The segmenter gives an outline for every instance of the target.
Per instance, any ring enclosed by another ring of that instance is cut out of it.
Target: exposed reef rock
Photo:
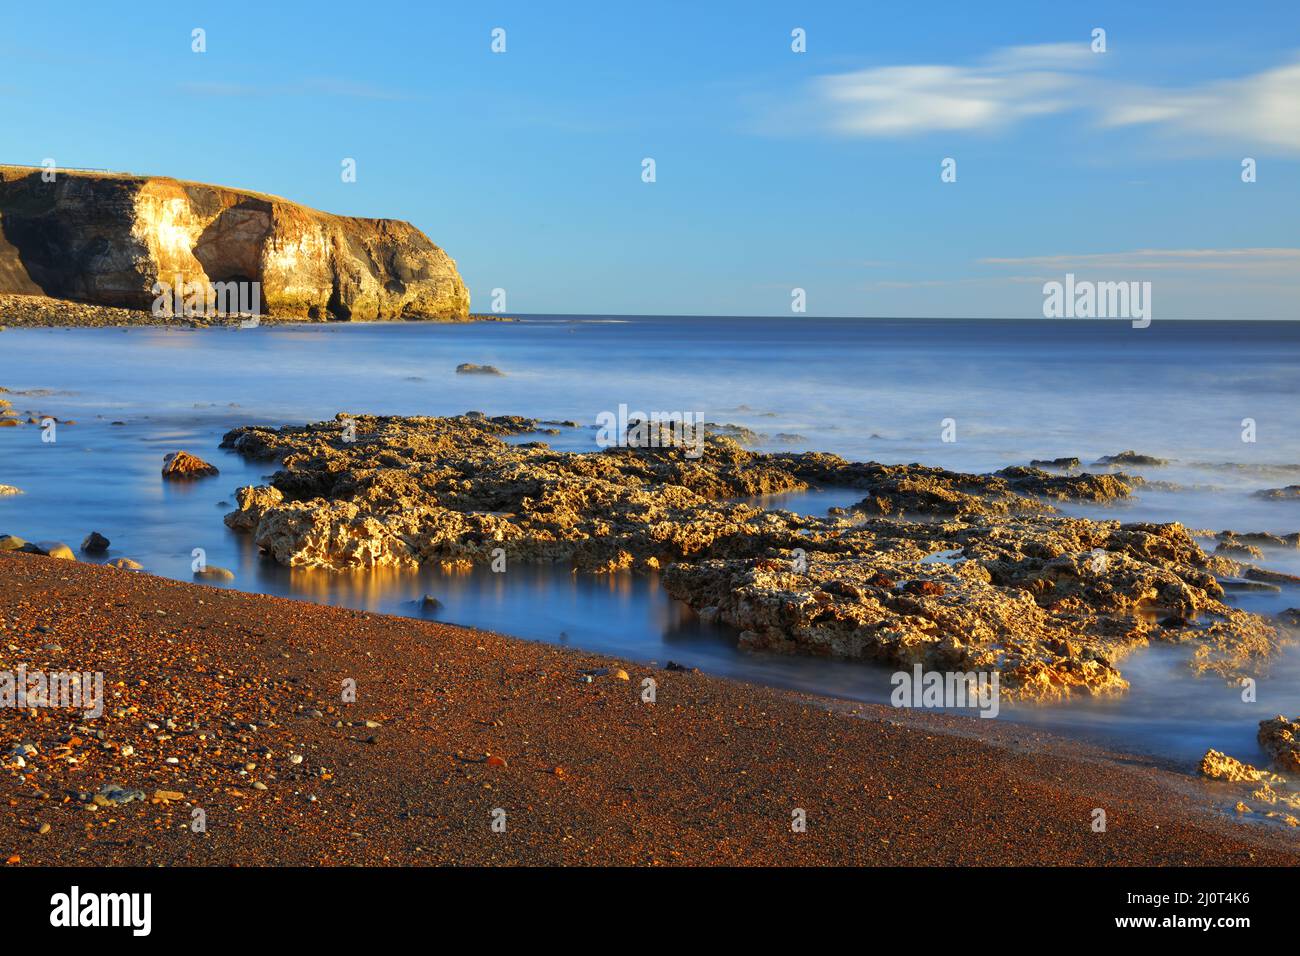
[[[241,488],[226,522],[283,565],[332,569],[487,563],[504,554],[508,561],[561,563],[581,572],[664,569],[663,586],[709,619],[734,626],[747,646],[962,671],[997,669],[1007,693],[1034,698],[1123,690],[1127,685],[1116,664],[1129,651],[1153,641],[1193,643],[1195,669],[1233,677],[1269,658],[1282,638],[1271,622],[1225,604],[1218,577],[1242,578],[1244,566],[1223,555],[1206,555],[1183,526],[1094,521],[1057,515],[1051,500],[1109,500],[1127,496],[1138,480],[1119,475],[1056,476],[1025,467],[977,476],[921,466],[850,462],[827,453],[758,454],[719,434],[707,434],[700,457],[688,446],[626,447],[585,454],[558,452],[541,443],[503,440],[535,433],[539,422],[515,417],[396,418],[341,415],[336,421],[280,428],[246,427],[230,431],[221,443],[250,459],[282,461],[269,486]],[[742,499],[816,486],[857,487],[865,496],[850,514],[820,517],[755,507]]]
[[[1300,532],[1295,532],[1282,536],[1264,532],[1238,532],[1226,529],[1215,536],[1220,545],[1227,545],[1231,547],[1300,549]]]
[[[162,469],[162,476],[169,480],[189,480],[218,475],[219,471],[216,467],[189,453],[182,450],[164,456],[164,465]]]
[[[275,317],[355,319],[466,319],[470,298],[451,258],[414,226],[397,220],[344,217],[320,212],[277,197],[160,177],[58,171],[54,182],[44,182],[41,170],[0,166],[0,293],[39,295],[128,309],[149,308],[158,297],[154,282],[176,284],[176,278],[211,289],[215,283],[260,283],[260,312]]]
[[[1252,766],[1211,748],[1203,757],[1199,766],[1200,773],[1207,778],[1235,783],[1276,782],[1279,778],[1275,775]]]
[[[1126,450],[1114,455],[1104,456],[1093,464],[1097,466],[1120,466],[1124,465],[1153,467],[1167,465],[1169,460],[1139,453],[1133,450]]]
[[[1105,502],[1127,497],[1142,480],[1131,476],[1085,474],[1069,476],[1052,475],[1035,468],[1013,467],[988,475],[961,474],[918,465],[885,466],[872,464],[839,469],[850,477],[849,485],[869,491],[867,496],[854,509],[869,514],[905,516],[910,515],[953,517],[983,514],[1008,514],[1020,512],[1049,512],[1053,510],[1043,499]],[[831,478],[829,483],[844,484],[842,480]]]
[[[1285,776],[1251,766],[1212,748],[1204,756],[1199,767],[1200,773],[1207,778],[1235,785],[1238,798],[1234,808],[1238,815],[1254,815],[1290,827],[1300,827],[1300,819],[1293,811],[1300,812],[1300,791],[1295,790],[1295,783]],[[1283,715],[1259,723],[1258,742],[1272,758],[1275,766],[1290,773],[1300,772],[1300,723],[1287,720]]]
[[[1300,721],[1292,721],[1280,715],[1271,719],[1260,722],[1257,738],[1259,743],[1272,759],[1275,766],[1290,773],[1300,773]]]
[[[1260,490],[1253,493],[1255,497],[1261,498],[1267,500],[1300,500],[1300,485],[1290,485],[1282,488],[1266,489]]]

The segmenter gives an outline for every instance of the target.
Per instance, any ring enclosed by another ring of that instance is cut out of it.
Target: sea
[[[60,420],[53,434],[37,425],[0,429],[0,481],[25,493],[0,499],[0,532],[78,544],[93,529],[112,540],[108,555],[82,560],[136,559],[151,573],[189,581],[194,551],[235,572],[232,588],[472,626],[662,666],[671,661],[725,677],[858,701],[887,702],[893,687],[890,668],[743,650],[728,627],[706,623],[663,591],[654,575],[577,576],[564,569],[516,566],[509,571],[336,573],[286,569],[259,556],[248,537],[229,531],[222,522],[238,486],[264,483],[275,465],[244,460],[218,448],[223,433],[239,425],[304,423],[346,414],[449,415],[472,410],[577,423],[543,439],[565,450],[595,451],[598,419],[617,410],[681,412],[753,430],[759,451],[829,451],[853,460],[928,464],[977,473],[1066,455],[1088,463],[1130,449],[1169,463],[1128,469],[1157,483],[1118,505],[1066,505],[1067,514],[1132,521],[1177,521],[1195,530],[1288,533],[1300,531],[1300,499],[1263,499],[1253,493],[1300,483],[1300,322],[1158,321],[1143,329],[1118,321],[609,316],[549,315],[504,322],[263,325],[251,328],[9,328],[0,333],[0,381],[17,411]],[[1155,646],[1126,658],[1120,667],[1133,686],[1122,696],[1045,705],[1003,704],[998,717],[1183,765],[1212,747],[1262,763],[1254,732],[1265,716],[1300,714],[1300,655],[1288,649],[1258,681],[1252,702],[1234,684],[1190,674],[1187,648]],[[861,491],[826,488],[764,499],[764,506],[814,514],[858,501]],[[219,477],[191,483],[164,483],[159,476],[164,455],[183,448],[219,466]],[[1300,606],[1300,588],[1232,596],[1242,607],[1267,613]],[[1262,566],[1300,575],[1300,548],[1267,551]],[[461,363],[493,365],[502,376],[457,374]],[[431,612],[420,601],[428,593],[442,604]]]

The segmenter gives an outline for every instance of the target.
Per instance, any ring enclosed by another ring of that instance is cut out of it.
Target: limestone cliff
[[[260,282],[261,313],[272,316],[323,319],[465,319],[470,297],[451,257],[406,221],[333,216],[277,197],[159,177],[59,171],[54,182],[44,182],[39,169],[0,166],[0,293],[38,294],[109,306],[149,308],[155,300],[154,282],[175,283],[177,275],[186,283]]]

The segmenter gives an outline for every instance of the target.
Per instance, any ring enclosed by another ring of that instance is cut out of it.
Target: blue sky
[[[1150,280],[1156,318],[1300,318],[1300,5],[1291,0],[1230,8],[1218,2],[1118,3],[943,3],[536,3],[465,5],[421,3],[137,3],[11,4],[0,40],[0,162],[98,167],[166,175],[270,192],[337,213],[409,219],[456,258],[479,310],[503,287],[512,313],[790,314],[791,289],[805,288],[808,315],[1041,316],[1042,283],[1072,273],[1099,281]],[[191,30],[206,30],[207,53],[191,52]],[[940,182],[943,159],[956,159],[957,182]],[[1257,161],[1257,182],[1240,181],[1245,156]],[[357,182],[341,182],[340,163],[356,159]],[[491,52],[491,30],[506,30],[506,53]],[[806,30],[806,53],[791,51],[794,28]],[[645,157],[656,160],[656,182],[641,181]],[[1097,27],[1106,30],[1106,53],[1089,48]]]

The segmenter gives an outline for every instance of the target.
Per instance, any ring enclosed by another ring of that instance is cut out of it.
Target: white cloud
[[[963,130],[1005,126],[1024,118],[1063,110],[1070,107],[1080,71],[1091,65],[1093,56],[1086,45],[1048,44],[998,50],[978,66],[917,65],[879,68],[824,77],[818,81],[819,93],[831,111],[831,128],[844,135],[893,136],[941,130]]]
[[[1126,102],[1103,112],[1102,123],[1108,126],[1156,125],[1181,134],[1255,142],[1290,152],[1300,152],[1300,66],[1299,62],[1237,80],[1218,82],[1184,90],[1127,90],[1124,95]]]
[[[1103,127],[1141,126],[1193,140],[1231,141],[1239,145],[1300,153],[1300,61],[1241,78],[1175,87],[1122,85],[1108,79],[1099,69],[1111,54],[1094,54],[1086,43],[1021,46],[996,50],[973,65],[922,64],[882,67],[821,77],[814,82],[815,111],[823,116],[825,129],[843,136],[888,138],[941,132],[1003,129],[1035,117],[1078,110]]]

